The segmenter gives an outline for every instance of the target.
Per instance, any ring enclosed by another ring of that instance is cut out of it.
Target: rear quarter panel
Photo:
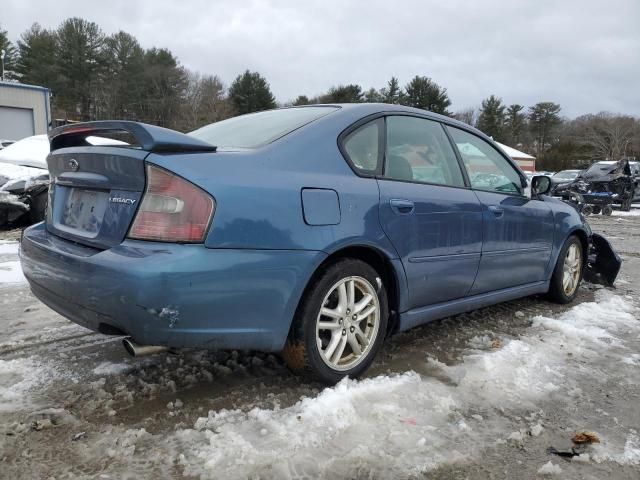
[[[381,229],[378,214],[379,192],[375,179],[355,176],[338,149],[337,138],[340,132],[360,116],[343,115],[333,121],[330,115],[265,147],[247,151],[178,155],[151,154],[147,160],[177,173],[208,191],[216,199],[216,213],[204,245],[210,248],[223,248],[320,250],[330,253],[344,246],[356,244],[372,245],[381,250],[391,258],[398,256]],[[337,193],[340,212],[340,222],[332,225],[309,225],[304,218],[302,203],[302,189],[330,189]]]

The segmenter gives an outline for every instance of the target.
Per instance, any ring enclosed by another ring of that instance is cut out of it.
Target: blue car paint
[[[132,335],[140,343],[219,348],[251,348],[277,351],[284,345],[297,305],[313,273],[327,257],[345,248],[362,247],[377,251],[391,266],[397,290],[397,304],[391,307],[399,313],[399,330],[492,303],[546,291],[561,245],[573,231],[586,240],[590,232],[575,209],[552,199],[501,198],[501,202],[532,202],[535,215],[545,217],[541,225],[517,222],[516,237],[496,237],[493,249],[521,249],[520,261],[527,251],[536,258],[519,271],[512,262],[504,267],[489,264],[488,274],[480,271],[485,252],[481,236],[492,233],[481,193],[468,188],[439,187],[357,176],[340,153],[337,138],[345,129],[364,118],[385,113],[406,113],[440,121],[472,132],[490,142],[486,136],[454,120],[420,110],[390,105],[348,105],[267,145],[249,150],[220,149],[214,153],[150,153],[105,147],[67,148],[51,153],[49,163],[64,162],[69,155],[86,156],[87,161],[98,162],[97,151],[112,157],[108,176],[124,181],[117,156],[131,155],[131,168],[140,169],[144,163],[156,165],[178,174],[211,194],[217,203],[214,218],[203,245],[180,245],[124,239],[133,215],[129,212],[103,226],[107,245],[83,239],[84,246],[65,239],[73,236],[54,223],[37,225],[25,230],[21,255],[24,271],[35,294],[51,307],[76,322],[97,330],[102,322]],[[405,199],[414,190],[419,197],[414,218],[392,212],[391,200]],[[139,200],[142,189],[119,189],[114,193]],[[314,190],[336,192],[327,203],[319,202]],[[71,178],[75,185],[91,186],[97,178]],[[497,273],[510,286],[489,288]],[[437,221],[438,212],[457,212],[448,221]],[[56,177],[54,192],[65,184],[64,174]],[[436,230],[416,239],[416,228]],[[487,283],[472,297],[477,278]],[[526,276],[526,284],[514,278],[509,282],[510,275]],[[473,223],[473,229],[463,228],[465,219]],[[313,192],[309,202],[303,200],[305,192]],[[306,222],[305,206],[314,220]],[[336,201],[339,208],[339,221],[336,217]]]
[[[127,240],[118,246],[101,251],[71,243],[49,233],[42,223],[30,228],[25,234],[21,250],[22,266],[33,291],[44,303],[80,325],[98,331],[101,324],[115,327],[148,344],[166,344],[178,347],[233,348],[253,348],[268,351],[280,351],[289,329],[289,320],[293,315],[306,281],[326,256],[323,252],[299,250],[264,250],[208,249],[201,245],[183,245]]]

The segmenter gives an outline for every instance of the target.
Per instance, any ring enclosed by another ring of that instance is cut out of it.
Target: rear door
[[[466,131],[451,127],[447,127],[462,157],[471,185],[482,205],[483,225],[483,239],[482,256],[477,277],[470,294],[477,294],[544,280],[546,268],[550,260],[554,234],[554,217],[551,208],[542,200],[527,197],[522,186],[520,173],[509,161],[488,142],[481,138]]]
[[[378,181],[380,192],[380,218],[383,229],[397,250],[407,274],[410,309],[464,297],[469,292],[476,275],[480,258],[482,237],[482,208],[475,194],[466,185],[461,167],[441,123],[420,117],[394,115],[386,117],[386,142],[384,170]]]
[[[103,146],[62,148],[50,154],[48,160],[51,182],[46,220],[46,226],[48,231],[64,238],[98,248],[109,248],[122,242],[132,221],[145,187],[144,159],[149,153],[139,149]]]

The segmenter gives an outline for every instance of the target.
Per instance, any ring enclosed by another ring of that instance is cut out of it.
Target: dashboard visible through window
[[[522,194],[521,178],[516,170],[497,150],[484,140],[472,134],[457,128],[447,127],[457,147],[467,171],[472,188],[482,190],[510,194]]]

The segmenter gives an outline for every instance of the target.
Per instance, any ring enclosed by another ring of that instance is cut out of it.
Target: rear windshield
[[[271,142],[287,134],[300,127],[337,110],[337,107],[304,107],[300,108],[289,108],[259,112],[236,117],[208,125],[188,134],[213,145],[220,147],[254,148]]]
[[[607,174],[614,173],[618,168],[618,163],[605,163],[601,162],[593,164],[586,172],[587,175],[600,174]]]

